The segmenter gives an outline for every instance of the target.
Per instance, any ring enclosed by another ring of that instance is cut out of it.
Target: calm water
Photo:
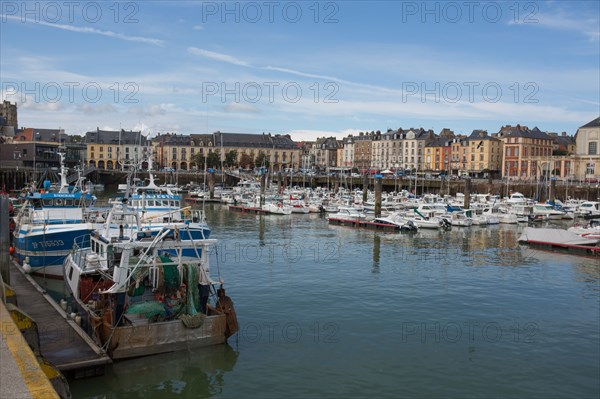
[[[374,232],[331,226],[319,215],[261,216],[233,213],[217,205],[208,209],[208,221],[221,245],[212,257],[212,272],[220,271],[236,307],[241,330],[227,345],[117,362],[100,378],[69,382],[75,398],[255,397],[260,398],[352,397],[481,398],[485,397],[598,398],[600,367],[600,263],[596,260],[531,250],[515,244],[520,230],[514,226],[474,227],[447,232],[423,231],[413,235]]]

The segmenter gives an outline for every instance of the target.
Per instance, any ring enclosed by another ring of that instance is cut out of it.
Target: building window
[[[597,155],[597,142],[593,141],[588,143],[588,154],[591,155]]]
[[[595,173],[595,164],[594,162],[590,162],[586,164],[586,175],[594,175]]]

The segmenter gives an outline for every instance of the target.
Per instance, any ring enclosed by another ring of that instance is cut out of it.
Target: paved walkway
[[[59,399],[59,397],[41,368],[34,354],[15,324],[2,301],[0,301],[0,399],[40,398]]]

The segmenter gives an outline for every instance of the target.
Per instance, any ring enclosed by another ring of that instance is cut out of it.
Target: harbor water
[[[522,227],[514,225],[455,227],[448,232],[423,230],[413,234],[377,232],[329,225],[325,217],[317,214],[280,216],[233,213],[221,205],[207,205],[207,220],[220,244],[212,254],[211,275],[222,275],[228,295],[234,300],[241,331],[225,345],[115,362],[102,377],[69,381],[74,398],[242,398],[372,397],[523,398],[598,398],[600,394],[600,262],[596,259],[538,251],[516,244]]]

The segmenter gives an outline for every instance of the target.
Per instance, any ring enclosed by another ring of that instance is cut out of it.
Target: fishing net
[[[165,318],[167,317],[167,313],[162,303],[154,301],[148,301],[142,302],[136,304],[130,305],[125,314],[138,314],[144,316],[145,318],[152,319],[160,317]]]
[[[159,268],[159,278],[158,291],[163,292],[167,296],[176,294],[179,288],[180,282],[180,277],[177,265],[168,263],[173,263],[173,260],[168,257],[164,256],[159,257],[161,263],[167,263],[167,264]]]
[[[197,309],[201,308],[200,307],[200,302],[198,286],[198,276],[197,269],[192,265],[186,265],[185,269],[185,273],[184,282],[187,288],[187,297],[188,309],[187,314],[194,315],[198,313]]]
[[[194,315],[189,315],[185,314],[180,316],[180,318],[185,326],[192,329],[201,327],[203,324],[206,317],[207,316],[201,313],[198,313]]]

